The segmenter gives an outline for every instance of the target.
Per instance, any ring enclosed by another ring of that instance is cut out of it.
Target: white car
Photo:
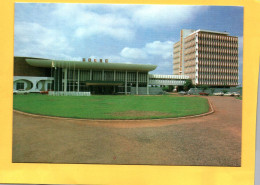
[[[225,96],[234,96],[234,94],[230,92],[228,92],[223,95]]]
[[[183,91],[179,91],[181,92],[178,92],[178,94],[183,95],[187,95],[187,92]]]
[[[225,94],[222,92],[215,92],[217,93],[213,93],[213,95],[218,96],[223,96]]]
[[[18,89],[20,90],[13,90],[13,94],[22,94],[26,95],[30,93],[30,92],[23,89]]]
[[[241,94],[237,92],[233,92],[233,96],[239,97],[240,95]]]

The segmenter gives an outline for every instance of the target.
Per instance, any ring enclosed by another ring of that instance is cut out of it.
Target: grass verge
[[[28,95],[14,95],[13,107],[14,109],[30,113],[53,116],[73,118],[103,119],[145,119],[168,118],[180,117],[184,116],[201,114],[209,111],[207,99],[199,97],[190,97],[168,96],[108,96],[101,96],[103,95],[95,96],[78,97],[74,96],[52,96],[37,94],[30,94]]]

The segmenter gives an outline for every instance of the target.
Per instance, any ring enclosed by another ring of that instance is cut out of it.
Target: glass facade
[[[148,72],[128,71],[107,70],[77,69],[70,69],[66,68],[62,69],[57,68],[53,70],[54,80],[52,85],[54,90],[59,91],[76,91],[83,92],[87,91],[92,93],[90,94],[110,94],[130,92],[130,87],[147,87],[147,78]]]

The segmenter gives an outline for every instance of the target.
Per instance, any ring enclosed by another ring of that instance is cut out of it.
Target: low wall
[[[49,90],[48,95],[55,96],[89,96],[92,94],[89,92],[69,92],[55,91],[50,91]]]

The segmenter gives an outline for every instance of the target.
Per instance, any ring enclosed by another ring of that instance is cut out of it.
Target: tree
[[[191,88],[194,87],[194,86],[191,79],[187,79],[185,82],[184,86],[183,86],[185,91],[187,91]]]
[[[169,85],[168,89],[169,87],[169,92],[172,92],[174,88],[174,86],[173,85]]]
[[[162,90],[168,92],[169,87],[168,86],[164,86],[163,88],[162,86]]]
[[[225,94],[229,91],[226,90],[224,89],[221,91]]]
[[[200,87],[202,90],[202,92],[204,92],[210,87],[206,85],[201,85]]]
[[[215,88],[211,88],[210,91],[211,89],[211,93],[212,95],[215,91]]]

